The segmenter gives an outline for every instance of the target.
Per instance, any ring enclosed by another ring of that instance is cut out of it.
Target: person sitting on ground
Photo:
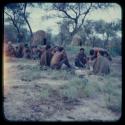
[[[104,56],[110,61],[112,61],[112,58],[108,51],[104,51]]]
[[[38,46],[37,51],[38,59],[42,58],[41,57],[41,48],[39,47]]]
[[[19,48],[20,47],[16,46],[15,51],[15,55],[18,59],[19,57]]]
[[[55,46],[51,48],[51,52],[53,56],[56,52],[57,50],[58,52],[59,46]]]
[[[32,59],[36,60],[37,59],[38,59],[37,46],[33,46],[32,49]]]
[[[87,62],[87,58],[85,53],[84,52],[84,48],[81,48],[79,53],[76,55],[75,62],[75,66],[81,68],[85,68],[85,66]]]
[[[15,50],[13,46],[11,41],[9,41],[8,44],[8,48],[9,56],[11,57],[15,57]]]
[[[6,56],[9,56],[9,46],[8,42],[4,42],[4,52]]]
[[[90,50],[90,51],[89,55],[90,53],[89,59],[92,60],[96,59],[97,57],[97,51],[95,52],[94,50]]]
[[[45,49],[42,54],[40,60],[40,65],[43,66],[50,66],[51,58],[52,58],[52,54],[50,48],[51,50],[51,46],[50,45],[46,45]]]
[[[18,45],[19,51],[19,58],[22,58],[23,57],[23,53],[24,45],[23,43],[19,43],[19,47]]]
[[[104,52],[104,56],[110,61],[112,61],[111,55],[109,54],[108,50],[107,50],[103,48],[93,47],[95,48],[90,49],[90,54],[91,52],[94,53],[92,59],[95,59],[97,57],[97,53],[100,51],[103,51]]]
[[[97,54],[97,58],[95,60],[93,64],[93,72],[94,74],[105,75],[110,73],[110,61],[103,55],[105,54],[104,51],[99,51]]]
[[[25,46],[23,52],[23,57],[27,59],[31,59],[31,52],[29,46],[28,48],[28,44],[25,44]]]
[[[40,47],[40,58],[41,56],[44,52],[46,50],[46,46],[42,47]]]
[[[54,54],[51,61],[51,68],[54,69],[60,69],[62,65],[63,64],[65,64],[68,68],[72,68],[71,67],[68,60],[66,53],[67,52],[65,52],[63,47],[59,47],[58,49]]]

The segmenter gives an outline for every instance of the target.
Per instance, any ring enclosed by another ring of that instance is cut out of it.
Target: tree
[[[118,31],[122,30],[121,29],[121,25],[120,22],[122,21],[117,20],[119,21],[107,23],[101,20],[96,22],[95,23],[95,29],[96,33],[101,34],[103,34],[104,46],[102,47],[107,48],[108,48],[109,45],[109,41],[115,37],[113,36],[116,36]]]
[[[89,13],[95,9],[108,7],[112,5],[108,3],[53,3],[52,7],[53,9],[58,11],[62,13],[61,14],[59,13],[58,17],[68,19],[72,21],[73,22],[72,25],[73,31],[71,32],[71,36],[72,36],[78,32],[79,30],[83,25],[85,21],[86,17]]]
[[[64,19],[60,24],[60,29],[59,33],[60,41],[60,45],[61,45],[65,46],[67,42],[71,40],[71,37],[69,31],[69,24],[70,22],[68,20]]]
[[[52,29],[48,28],[47,31],[47,40],[49,44],[52,42]]]
[[[4,12],[12,22],[18,33],[20,33],[20,26],[25,23],[27,24],[30,31],[31,36],[31,38],[33,34],[32,31],[31,27],[27,18],[28,18],[29,14],[27,11],[26,13],[27,3],[14,3],[12,4],[7,4],[4,9]],[[33,6],[31,2],[29,5],[32,6]]]
[[[20,32],[20,27],[23,23],[24,24],[23,22],[25,21],[23,19],[21,15],[20,17],[20,13],[22,9],[20,5],[18,4],[7,4],[4,9],[4,12],[8,17],[6,21],[12,21],[12,23],[19,34]]]
[[[30,31],[31,37],[32,39],[33,33],[31,27],[27,18],[28,17],[28,13],[26,13],[27,3],[25,3],[23,4],[24,8],[24,12],[22,14],[28,26]],[[29,5],[34,6],[32,4]]]
[[[15,42],[16,44],[17,40],[17,36],[15,35],[17,31],[16,30],[13,25],[4,25],[4,41],[8,42],[6,41],[12,41],[14,43]],[[24,41],[28,42],[29,36],[28,32],[26,28],[22,28],[21,27],[20,32],[26,33],[24,35],[23,41]]]
[[[5,42],[9,41],[16,42],[16,35],[15,37],[16,31],[13,25],[5,25],[4,28],[4,40]]]
[[[95,41],[97,37],[96,33],[95,32],[95,28],[94,21],[90,20],[87,20],[85,23],[85,25],[81,27],[81,28],[78,33],[79,33],[83,40],[82,42],[85,46],[85,42],[87,45],[90,41],[91,46],[94,47],[95,47]]]

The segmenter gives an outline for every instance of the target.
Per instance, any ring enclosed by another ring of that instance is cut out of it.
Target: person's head
[[[26,49],[28,46],[28,44],[23,45],[25,46]]]
[[[80,53],[83,54],[84,52],[84,48],[80,48]]]
[[[104,51],[104,56],[106,57],[110,56],[109,55],[107,51]]]
[[[61,52],[65,49],[63,47],[59,47],[58,50],[60,52]]]
[[[58,51],[59,47],[60,46],[55,46],[54,49],[56,51]]]
[[[95,53],[93,49],[91,49],[90,52],[90,56],[93,56]]]
[[[46,45],[47,43],[47,39],[45,37],[43,40],[43,45]]]
[[[46,45],[45,49],[46,47],[46,51],[47,50],[51,48],[51,46],[50,45]]]
[[[105,52],[101,50],[100,49],[99,54],[102,56],[104,56]]]

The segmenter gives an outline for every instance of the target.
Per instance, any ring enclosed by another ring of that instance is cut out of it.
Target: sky
[[[59,30],[59,26],[58,22],[62,20],[59,18],[53,18],[46,20],[48,19],[44,20],[43,21],[42,16],[54,14],[58,13],[55,11],[48,11],[42,10],[42,9],[37,7],[31,8],[30,7],[26,9],[28,10],[26,11],[30,12],[30,17],[28,19],[34,33],[35,32],[39,30],[49,31],[50,28],[52,32],[52,34],[58,34]],[[117,4],[114,3],[115,6],[111,8],[111,7],[107,9],[103,10],[98,10],[94,11],[87,15],[86,19],[97,20],[103,20],[107,22],[109,22],[119,19],[121,19],[121,7]]]

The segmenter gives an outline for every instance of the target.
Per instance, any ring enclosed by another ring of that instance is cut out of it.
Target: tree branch
[[[86,17],[90,10],[92,6],[92,2],[91,4],[85,13],[84,11],[84,15],[85,14],[82,20],[81,25],[79,25],[78,29],[80,29],[84,22]]]
[[[65,12],[65,15],[69,18],[73,20],[74,20],[76,19],[72,17],[64,10],[59,10],[62,11],[64,14]]]
[[[26,12],[27,3],[24,3],[24,16]]]
[[[28,20],[26,16],[26,13],[27,3],[24,3],[24,18],[29,28],[31,35],[31,39],[33,35],[31,27]]]
[[[77,15],[77,13],[74,9],[74,7],[73,9],[70,5],[70,8],[75,14],[77,18],[78,13]]]
[[[68,14],[66,10],[63,9],[58,7],[55,5],[54,6],[55,10],[57,10],[64,13],[67,17],[73,20],[75,20],[75,18],[74,18],[70,15]]]
[[[79,13],[78,16],[79,17],[81,13],[80,12],[81,8],[80,7],[80,3],[78,6]]]
[[[10,15],[5,11],[4,11],[6,15],[8,15],[12,20],[12,16]]]
[[[18,27],[16,23],[15,22],[15,21],[10,14],[9,14],[5,11],[4,11],[6,15],[8,15],[10,18],[17,31],[19,33],[20,32]]]
[[[54,15],[54,17],[65,18],[69,19],[70,18],[66,16]]]

